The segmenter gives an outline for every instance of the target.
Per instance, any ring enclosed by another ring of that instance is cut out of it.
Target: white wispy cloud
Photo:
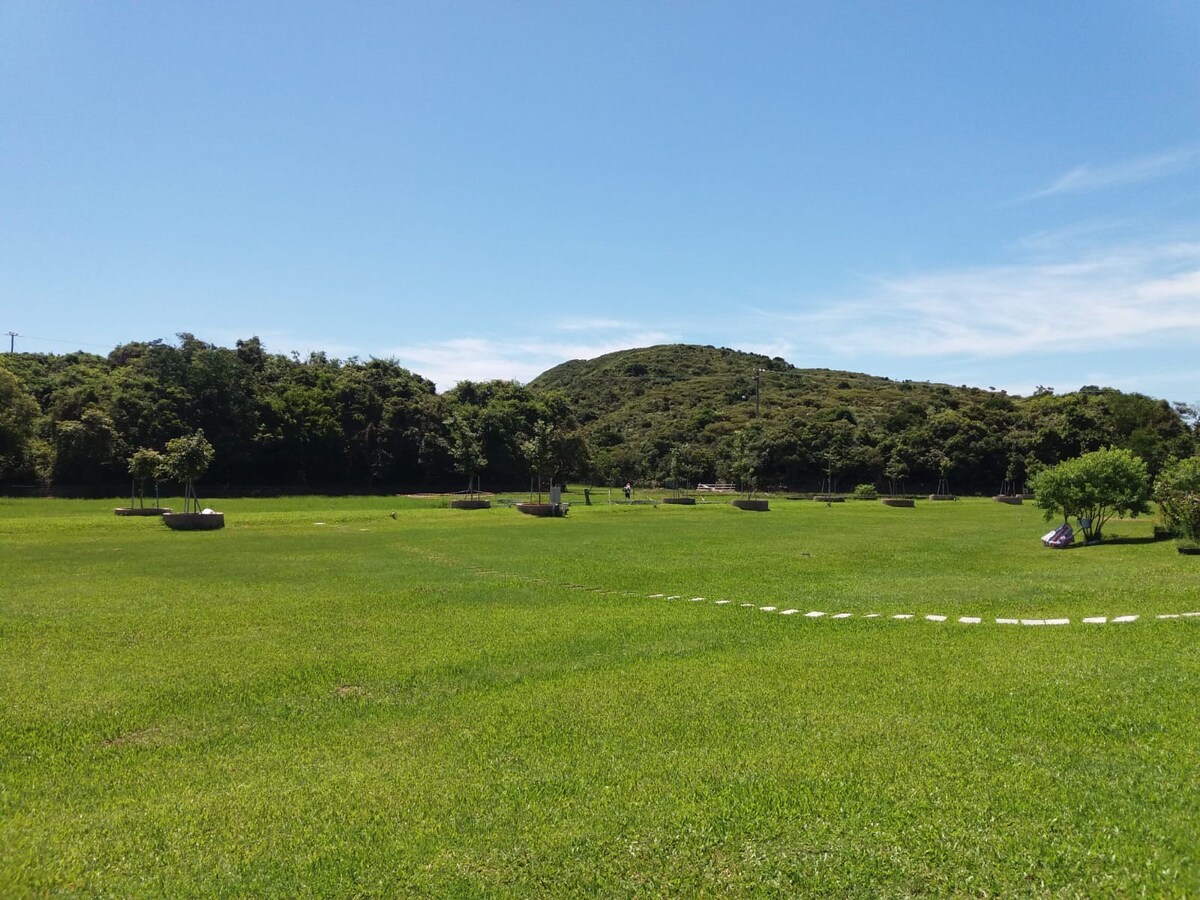
[[[1156,340],[1200,337],[1200,242],[1111,248],[1070,259],[960,269],[878,280],[873,290],[852,301],[831,305],[817,312],[785,316],[809,339],[845,354],[850,347],[859,356],[997,358],[1033,353],[1087,351],[1148,344]]]
[[[563,319],[556,323],[556,329],[564,331],[596,331],[619,330],[632,330],[637,327],[632,323],[625,321],[601,318],[577,318],[573,319]]]
[[[1176,174],[1200,164],[1200,147],[1190,146],[1103,165],[1080,165],[1061,175],[1048,185],[1029,196],[1033,199],[1061,194],[1093,190],[1149,180]]]
[[[648,329],[622,332],[597,341],[571,341],[557,342],[552,340],[505,337],[467,337],[392,348],[384,355],[396,357],[403,365],[434,381],[439,390],[446,390],[463,380],[508,379],[527,382],[551,367],[572,359],[588,359],[614,351],[678,340],[678,335]]]

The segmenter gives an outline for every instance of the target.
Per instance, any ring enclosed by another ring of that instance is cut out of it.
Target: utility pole
[[[755,412],[755,418],[758,418],[760,414],[760,402],[761,392],[760,388],[761,374],[765,370],[757,367],[754,372],[756,405]]]
[[[14,353],[15,341],[15,337],[20,335],[14,331],[10,331],[6,333],[10,336],[10,354]]]

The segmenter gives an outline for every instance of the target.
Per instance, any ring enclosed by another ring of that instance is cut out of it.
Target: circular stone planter
[[[114,514],[118,516],[158,516],[171,513],[171,508],[151,507],[132,507],[128,508],[114,508]]]
[[[845,498],[841,496],[827,495],[819,494],[813,496],[813,500],[817,502],[834,503],[841,503],[845,502]]]
[[[552,517],[556,515],[556,511],[554,505],[549,503],[536,503],[526,502],[516,504],[517,510],[523,514],[541,517]]]
[[[1177,553],[1185,555],[1200,555],[1200,547],[1191,547],[1177,546]]]
[[[997,495],[993,497],[994,501],[1014,505],[1022,505],[1023,501],[1021,496],[1013,495]]]
[[[689,497],[669,497],[667,498],[663,498],[662,502],[665,504],[678,505],[695,505],[696,501],[695,498]]]
[[[765,499],[747,499],[744,498],[731,500],[731,504],[736,508],[751,511],[769,511],[769,501]]]
[[[957,500],[956,495],[948,494],[930,494],[927,498],[931,501],[953,501]]]
[[[490,500],[468,499],[459,499],[450,501],[450,508],[467,510],[488,509],[491,507]]]
[[[915,508],[915,501],[907,498],[889,498],[880,498],[881,503],[886,506],[904,508]]]
[[[224,514],[219,512],[212,513],[167,513],[162,516],[163,522],[170,528],[176,530],[215,530],[223,528],[225,524]]]

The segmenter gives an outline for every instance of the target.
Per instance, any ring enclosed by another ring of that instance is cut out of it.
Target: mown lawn
[[[574,505],[567,520],[533,520],[506,508],[464,513],[405,498],[306,498],[222,501],[229,524],[223,532],[175,534],[153,519],[116,519],[109,502],[0,500],[0,895],[153,896],[797,896],[1183,896],[1200,894],[1200,618],[1157,619],[1156,615],[1200,610],[1200,563],[1150,539],[1150,521],[1110,524],[1111,545],[1048,552],[1036,540],[1047,529],[1036,510],[973,500],[893,510],[874,503],[777,502],[763,515],[712,503],[694,508]],[[1007,617],[1070,617],[1068,627],[997,626]],[[1083,616],[1138,614],[1129,624],[1082,625]]]

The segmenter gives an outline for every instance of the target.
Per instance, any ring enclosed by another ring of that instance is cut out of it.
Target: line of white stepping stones
[[[1023,618],[999,617],[994,619],[995,625],[1062,626],[1072,624],[1071,618]],[[1102,616],[1083,617],[1081,623],[1095,625],[1131,623],[1140,620],[1141,616],[1133,614],[1110,617]],[[787,616],[799,614],[802,610],[794,608],[781,609],[771,605],[759,606],[755,603],[743,602],[738,606]],[[918,618],[915,614],[903,613],[888,615],[877,613],[857,614],[858,618],[877,619],[909,620]],[[846,619],[856,617],[855,613],[843,612],[832,614],[814,610],[803,613],[806,618]],[[690,602],[708,602],[706,597],[688,597],[656,593],[647,595],[649,599],[686,600]],[[577,584],[568,584],[570,588],[605,594],[639,595],[629,591],[592,588]],[[1192,612],[1156,614],[1154,618],[1160,620],[1200,617],[1200,611]],[[500,571],[474,566],[466,566],[475,574],[481,576],[503,575]],[[983,624],[984,618],[977,616],[963,616],[956,618],[959,624]],[[936,614],[923,615],[923,620],[938,623],[948,621],[948,616]],[[544,579],[524,576],[523,580],[541,584],[552,583]],[[454,561],[429,553],[430,558],[449,564]],[[732,605],[734,601],[727,599],[714,600],[715,605]]]
[[[1047,626],[1071,625],[1071,618],[1002,618],[994,618],[995,624],[1004,625]],[[1121,615],[1113,617],[1095,616],[1081,618],[1082,623],[1098,625],[1135,622],[1142,617],[1138,615]],[[741,602],[739,607],[756,608],[760,611],[788,616],[801,613],[801,609],[791,608],[783,609],[770,605],[761,606],[748,602]],[[803,613],[804,617],[814,619],[826,617],[832,619],[845,619],[856,617],[854,613],[842,612],[829,615],[822,611],[813,610]],[[690,602],[707,602],[707,598],[657,593],[648,595],[648,599],[686,600]],[[888,616],[880,613],[869,613],[856,616],[864,619],[887,618],[898,620],[906,620],[918,618],[915,614],[899,613]],[[1200,617],[1200,612],[1156,614],[1155,618],[1159,620]],[[956,621],[963,624],[983,624],[984,618],[977,616],[960,616]],[[944,622],[948,620],[946,615],[926,614],[922,619],[932,622]],[[715,605],[732,605],[734,601],[726,599],[714,600]]]

